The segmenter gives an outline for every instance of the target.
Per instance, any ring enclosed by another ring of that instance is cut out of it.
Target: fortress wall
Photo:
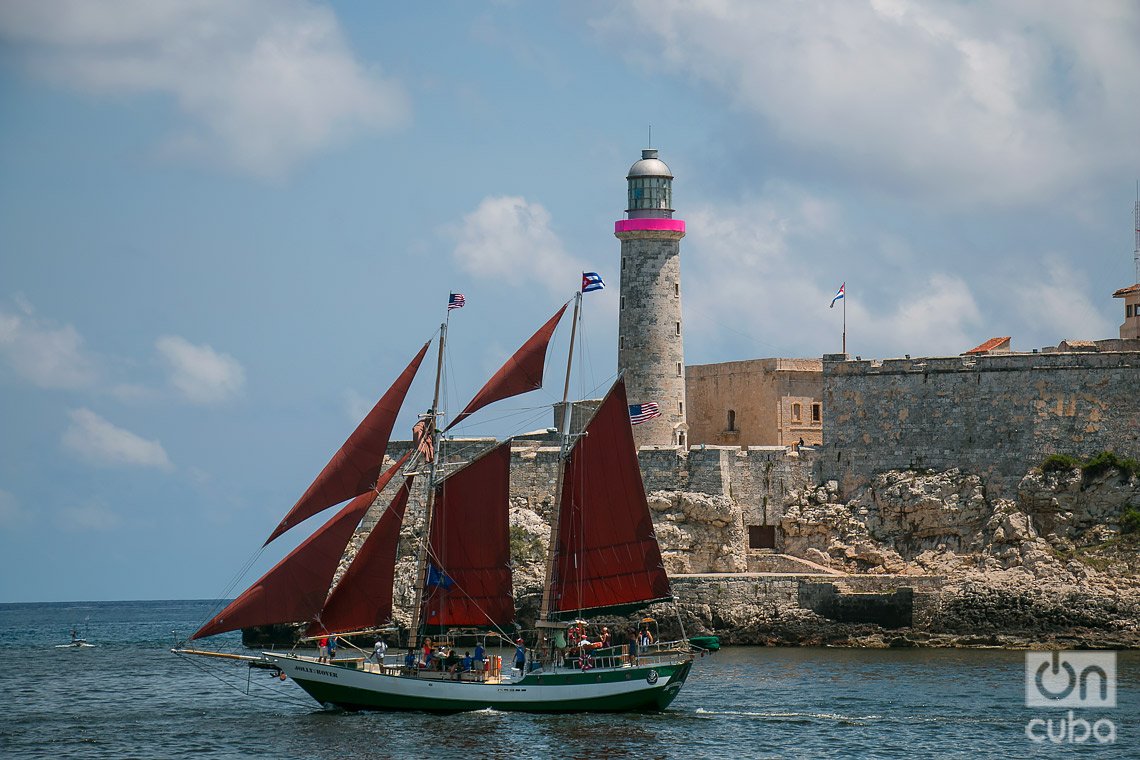
[[[820,454],[820,478],[838,480],[843,494],[869,481],[878,472],[893,469],[960,469],[980,475],[992,495],[1010,496],[1028,467],[1054,452],[1084,457],[1106,449],[1135,458],[1140,452],[1140,352],[1026,354],[872,361],[835,361],[831,355],[824,362],[824,413],[825,445]]]
[[[737,530],[731,531],[733,551],[743,557],[747,552],[747,535],[743,528],[750,525],[777,525],[783,516],[783,508],[789,493],[810,488],[817,452],[807,448],[795,455],[783,447],[752,447],[706,446],[687,450],[672,446],[642,448],[639,452],[639,461],[647,493],[660,492],[698,494],[709,497],[727,499],[738,513]],[[558,485],[559,448],[546,442],[516,442],[511,457],[511,506],[525,507],[549,521]],[[395,494],[401,482],[393,481],[365,517],[363,529],[370,530]],[[466,458],[494,444],[490,439],[472,439],[450,449],[462,452]],[[417,514],[424,498],[423,481],[419,478],[409,499],[409,515]],[[387,458],[390,465],[410,447],[410,441],[392,441]],[[655,519],[671,519],[654,512]]]

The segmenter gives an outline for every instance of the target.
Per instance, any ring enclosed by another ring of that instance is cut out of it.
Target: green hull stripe
[[[301,678],[294,678],[300,687],[322,704],[332,704],[350,710],[398,710],[454,712],[491,708],[505,711],[546,712],[663,710],[671,703],[689,674],[691,662],[679,664],[592,673],[529,674],[524,680],[502,686],[515,690],[532,685],[552,686],[557,685],[569,686],[630,681],[639,681],[643,687],[634,691],[586,698],[550,699],[527,701],[497,699],[495,685],[468,685],[474,697],[470,699],[424,698]],[[645,678],[651,669],[658,672],[658,685],[650,685]]]

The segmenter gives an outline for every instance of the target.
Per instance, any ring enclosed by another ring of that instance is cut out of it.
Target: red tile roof
[[[1135,293],[1140,293],[1140,283],[1135,284],[1118,290],[1113,293],[1113,297],[1123,297]]]
[[[985,354],[999,347],[1003,344],[1008,343],[1011,339],[1010,335],[1002,337],[995,337],[988,340],[976,347],[964,353],[966,354]]]

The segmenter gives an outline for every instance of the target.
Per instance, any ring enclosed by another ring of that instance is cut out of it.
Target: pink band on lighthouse
[[[651,218],[619,220],[615,224],[615,233],[635,231],[664,231],[685,232],[685,221],[680,219]]]

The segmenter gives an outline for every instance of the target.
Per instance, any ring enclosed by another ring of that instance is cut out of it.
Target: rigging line
[[[250,696],[273,701],[283,701],[290,702],[307,707],[311,706],[310,701],[280,693],[273,695],[253,694],[239,687],[208,669],[201,663],[182,654],[174,653],[178,657],[184,660],[224,685],[246,696]],[[254,682],[258,687],[269,689],[264,684]]]

